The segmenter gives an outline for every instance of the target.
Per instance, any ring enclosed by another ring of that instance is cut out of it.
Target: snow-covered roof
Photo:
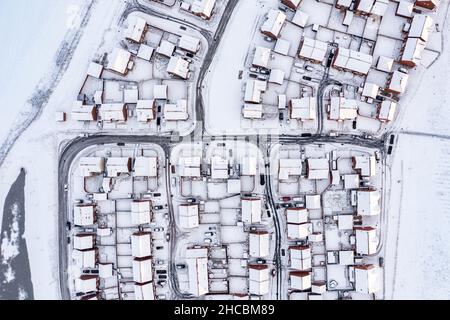
[[[149,232],[137,232],[133,234],[132,233],[131,239],[132,255],[133,257],[142,258],[151,256],[151,233]]]
[[[360,176],[357,174],[348,174],[344,175],[344,189],[355,189],[359,188],[360,182]]]
[[[133,24],[130,23],[126,32],[126,39],[132,41],[139,43],[141,43],[144,37],[147,26],[147,21],[140,17],[136,17],[136,18]]]
[[[387,89],[390,91],[400,94],[405,92],[407,86],[409,75],[396,70],[393,73]]]
[[[397,15],[408,18],[412,17],[414,5],[414,3],[401,0],[403,1],[399,1],[396,13]]]
[[[77,226],[90,226],[94,224],[95,220],[95,205],[87,204],[84,204],[80,205],[75,205],[74,210],[74,224]]]
[[[184,50],[188,51],[192,53],[197,53],[200,48],[200,39],[187,35],[183,35],[179,38],[178,45],[179,47]]]
[[[294,207],[296,208],[287,208],[286,210],[286,214],[287,222],[297,224],[304,223],[308,222],[308,210],[305,208],[300,208]]]
[[[134,171],[134,176],[139,177],[156,177],[157,175],[157,158],[155,157],[144,157],[140,156],[135,158]]]
[[[249,224],[253,223],[257,223],[261,222],[262,206],[262,202],[261,198],[253,197],[244,197],[241,199],[242,213],[242,221]]]
[[[333,67],[345,69],[354,72],[361,74],[368,74],[373,62],[373,56],[360,52],[341,47],[337,49],[337,51],[333,63]]]
[[[269,233],[266,231],[251,231],[249,234],[249,253],[251,257],[265,257],[269,256]]]
[[[266,265],[257,265],[251,264],[248,265],[249,273],[249,293],[253,295],[266,295],[269,291],[269,267]]]
[[[95,292],[98,290],[97,281],[98,281],[98,277],[93,275],[83,275],[76,279],[75,280],[75,290],[78,292],[84,293]]]
[[[99,109],[99,113],[100,117],[103,121],[116,122],[116,121],[121,122],[123,122],[127,120],[127,108],[126,104],[122,103],[112,103],[108,104],[102,104]]]
[[[125,75],[128,71],[128,65],[131,59],[131,53],[121,48],[115,48],[112,53],[109,57],[109,61],[107,67],[110,70],[118,73],[122,75]]]
[[[354,228],[356,235],[356,253],[361,254],[370,255],[376,253],[378,245],[377,229],[370,227],[356,227]]]
[[[311,258],[311,248],[308,244],[307,246],[293,246],[289,247],[290,255],[291,259],[306,259]]]
[[[364,216],[368,216],[379,215],[381,210],[380,207],[380,192],[377,190],[357,190],[357,209],[358,215]]]
[[[293,271],[289,273],[290,278],[291,288],[298,290],[306,290],[311,288],[311,273],[308,271]]]
[[[278,94],[278,107],[279,109],[283,109],[286,108],[287,102],[287,96],[284,94]]]
[[[394,118],[396,110],[397,104],[397,103],[388,100],[384,100],[381,104],[379,108],[378,117],[379,120],[385,122],[392,121]]]
[[[352,0],[338,0],[336,4],[336,6],[341,7],[349,8],[351,6]]]
[[[376,0],[371,10],[371,14],[379,16],[384,16],[388,8],[389,4],[389,0]]]
[[[308,21],[309,17],[309,15],[303,11],[297,10],[291,22],[296,25],[302,27],[302,28],[305,27]]]
[[[200,16],[206,19],[210,18],[215,5],[216,0],[194,0],[191,7],[191,11],[195,14]]]
[[[243,117],[247,119],[261,119],[263,114],[263,108],[262,104],[259,104],[245,103],[242,110]]]
[[[312,226],[310,223],[294,224],[288,223],[287,226],[288,239],[303,239],[307,238],[310,234],[312,230]]]
[[[78,121],[95,121],[97,118],[97,110],[95,106],[96,105],[83,105],[82,101],[75,101],[73,105],[71,112],[71,116],[73,120]]]
[[[356,118],[358,114],[358,108],[357,101],[353,99],[347,99],[343,97],[331,97],[331,102],[330,106],[329,119],[332,120],[351,120]]]
[[[151,120],[155,119],[155,100],[139,100],[137,101],[136,112],[137,119],[140,123],[141,122],[145,123]]]
[[[183,157],[179,158],[180,176],[183,177],[200,177],[200,168],[201,158],[196,156],[197,157]]]
[[[300,176],[302,173],[302,163],[301,159],[280,159],[279,162],[279,175],[278,175],[280,180],[286,180],[290,178],[290,176]]]
[[[96,251],[95,249],[91,249],[89,250],[74,250],[73,252],[73,256],[76,262],[76,265],[80,268],[95,268],[96,262]]]
[[[154,300],[155,298],[153,283],[139,284],[136,283],[134,286],[135,299],[138,300]]]
[[[134,258],[132,262],[133,278],[133,280],[137,283],[146,283],[152,281],[153,277],[153,272],[152,261],[151,257],[146,257],[148,258]]]
[[[228,161],[227,159],[220,156],[214,156],[212,157],[211,158],[211,178],[214,179],[227,179],[228,177]]]
[[[131,158],[127,157],[110,157],[108,158],[107,159],[106,168],[108,175],[108,177],[116,177],[123,173],[129,173],[131,169]]]
[[[187,229],[191,229],[195,228],[199,226],[199,208],[198,204],[182,204],[180,205],[179,206],[179,212],[180,226],[183,228]]]
[[[425,42],[418,38],[408,38],[406,41],[403,51],[403,53],[400,62],[411,66],[415,66],[419,64],[422,58],[422,55],[424,51],[426,46]]]
[[[244,101],[250,103],[261,103],[261,94],[267,90],[267,83],[268,82],[259,80],[249,79],[246,83],[245,90]]]
[[[412,21],[411,24],[408,35],[409,38],[419,38],[426,42],[427,40],[428,42],[429,35],[432,29],[433,24],[433,20],[430,16],[421,14],[419,14],[414,16]]]
[[[256,175],[257,171],[257,158],[253,156],[246,156],[241,159],[241,168],[240,166],[241,171],[241,173],[240,171],[241,176],[252,176]]]
[[[168,92],[168,86],[166,85],[156,85],[153,87],[153,91],[154,99],[161,100],[167,100]]]
[[[314,120],[316,118],[317,100],[315,97],[304,97],[297,99],[292,99],[289,104],[290,108],[290,119],[310,120]]]
[[[100,263],[98,264],[99,274],[100,278],[105,278],[103,279],[109,278],[113,276],[113,263]]]
[[[286,19],[286,16],[282,11],[274,9],[272,9],[267,13],[267,18],[263,24],[261,28],[261,32],[265,34],[274,38],[277,38],[281,30]]]
[[[281,0],[282,3],[287,6],[294,10],[296,10],[301,2],[303,0]]]
[[[329,177],[329,162],[327,159],[321,158],[309,158],[306,160],[307,166],[307,178],[310,179],[328,179]]]
[[[81,157],[79,163],[79,169],[81,176],[86,176],[84,177],[90,176],[94,174],[100,174],[104,172],[105,164],[105,159],[101,157]]]
[[[208,272],[208,249],[204,248],[193,249],[189,248],[186,251],[186,262],[188,269],[189,289],[189,293],[190,293],[196,296],[201,296],[209,293]]]
[[[271,49],[269,48],[258,46],[256,48],[252,63],[253,66],[267,68],[270,58],[271,53]]]
[[[133,225],[140,225],[149,224],[151,221],[151,201],[149,200],[133,200],[131,203],[131,221]]]
[[[379,290],[379,268],[373,265],[355,265],[354,268],[355,291],[367,294],[374,293]]]
[[[91,234],[78,234],[74,236],[74,249],[80,250],[84,250],[91,249],[94,247],[94,240],[95,235]]]
[[[309,209],[320,209],[321,207],[321,195],[307,195],[305,196],[306,208]]]
[[[268,82],[277,84],[282,85],[284,81],[285,72],[281,70],[277,69],[272,69],[270,73],[270,76]]]
[[[370,13],[374,3],[374,0],[359,0],[358,2],[357,0],[357,5],[355,9],[357,11],[359,11],[368,14]]]
[[[156,50],[156,52],[160,54],[169,58],[172,57],[173,54],[176,46],[172,43],[166,40],[162,40],[159,46]]]
[[[352,158],[353,162],[353,168],[359,172],[361,176],[366,177],[370,177],[375,176],[376,172],[376,161],[375,156],[371,155],[365,155],[361,156],[355,156]]]
[[[325,58],[325,57],[328,47],[326,43],[322,41],[313,39],[312,38],[304,37],[302,42],[301,47],[299,54],[300,57],[313,60],[318,62],[322,62]]]
[[[150,61],[154,51],[154,48],[150,46],[145,44],[141,44],[138,50],[137,57],[147,61]]]
[[[182,100],[178,100],[176,104],[166,104],[164,107],[164,116],[165,120],[172,121],[186,120],[190,117],[187,111],[187,100],[183,99]]]
[[[87,74],[88,75],[95,78],[101,78],[101,75],[103,71],[103,65],[93,62],[92,61],[89,65],[88,69]]]
[[[183,79],[188,79],[189,73],[189,61],[185,60],[180,57],[171,57],[167,67],[167,71],[168,73],[179,77]]]
[[[284,55],[288,55],[291,44],[289,41],[281,38],[279,38],[276,42],[276,43],[275,47],[273,51],[279,54]]]
[[[391,72],[394,63],[394,59],[384,56],[380,56],[378,60],[377,67],[378,70],[386,72]]]
[[[379,86],[376,84],[368,82],[365,82],[365,84],[363,88],[362,96],[367,97],[369,97],[375,99],[378,94]]]

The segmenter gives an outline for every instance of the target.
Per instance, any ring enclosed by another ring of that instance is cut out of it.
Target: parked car
[[[178,269],[185,269],[186,267],[186,265],[184,264],[177,264],[176,267]]]

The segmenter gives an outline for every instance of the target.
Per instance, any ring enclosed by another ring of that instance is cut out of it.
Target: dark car
[[[186,267],[186,265],[182,264],[177,264],[176,267],[178,269],[185,269]]]
[[[282,121],[284,120],[284,114],[280,112],[279,115],[279,120]]]
[[[265,177],[262,173],[260,176],[260,185],[265,185]]]
[[[162,210],[164,207],[161,205],[156,205],[158,206],[154,206],[154,210]]]

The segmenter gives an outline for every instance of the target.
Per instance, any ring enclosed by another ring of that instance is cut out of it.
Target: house
[[[96,264],[96,258],[97,252],[96,254],[96,249],[89,249],[85,250],[74,250],[72,254],[78,268],[84,269],[95,268]]]
[[[154,286],[152,282],[148,282],[150,283],[142,284],[136,283],[134,284],[134,288],[135,300],[155,300]]]
[[[280,38],[276,41],[275,49],[274,47],[273,51],[275,52],[282,55],[287,56],[289,52],[291,45],[291,43],[287,40]]]
[[[87,75],[92,77],[95,78],[100,79],[104,69],[103,65],[99,64],[100,63],[91,62],[89,65],[87,73]]]
[[[270,60],[271,50],[270,48],[267,48],[259,46],[256,48],[252,63],[252,66],[257,67],[259,67],[268,68],[268,64]]]
[[[356,243],[356,251],[358,254],[371,255],[376,253],[377,251],[378,244],[377,229],[370,227],[355,227]]]
[[[423,41],[419,38],[408,38],[405,43],[405,45],[402,51],[402,55],[399,61],[400,64],[410,67],[414,67],[418,65],[422,59],[422,55],[424,51],[427,43]]]
[[[303,291],[311,289],[312,282],[311,273],[312,272],[306,271],[292,271],[289,273],[290,281],[290,285],[292,289],[297,290]]]
[[[355,291],[361,293],[368,294],[372,294],[377,292],[380,288],[379,284],[380,279],[379,278],[380,276],[379,267],[372,265],[356,265],[350,268],[350,277],[352,281],[353,279]]]
[[[151,234],[150,232],[138,231],[140,232],[136,232],[131,235],[131,240],[132,256],[136,258],[141,258],[150,257],[151,255]]]
[[[361,96],[369,98],[374,99],[377,97],[379,89],[379,86],[376,84],[368,82],[365,82]]]
[[[284,81],[285,72],[281,70],[277,69],[272,69],[270,73],[270,76],[268,82],[271,83],[282,85]]]
[[[152,211],[152,204],[150,200],[133,200],[131,203],[131,223],[134,225],[143,225],[150,224],[152,216],[151,217]]]
[[[88,176],[103,174],[105,167],[105,159],[102,157],[81,157],[79,163],[79,171],[81,176],[86,177],[90,177]]]
[[[377,63],[377,67],[376,67],[378,70],[390,73],[392,70],[394,62],[394,59],[384,56],[380,56]]]
[[[132,159],[128,157],[111,157],[107,159],[106,168],[108,178],[109,177],[117,177],[121,175],[122,174],[129,174],[131,171],[132,163]]]
[[[154,48],[150,46],[145,44],[141,44],[139,47],[137,55],[137,57],[142,59],[146,61],[150,61],[152,57],[154,52]]]
[[[177,121],[186,120],[190,117],[189,116],[187,108],[187,100],[184,99],[178,100],[176,104],[166,104],[164,107],[164,116],[165,120],[170,121]]]
[[[357,211],[358,215],[365,216],[370,216],[379,215],[381,211],[380,204],[380,193],[378,190],[368,189],[357,190]]]
[[[183,35],[179,38],[178,43],[178,47],[179,47],[184,50],[190,52],[194,54],[198,52],[200,48],[200,39],[191,36],[185,35]]]
[[[414,4],[415,6],[423,8],[430,10],[433,10],[437,8],[440,2],[440,0],[416,0]]]
[[[95,234],[89,233],[80,233],[75,235],[73,239],[74,241],[73,245],[75,249],[80,250],[84,250],[93,249],[95,245],[95,238],[96,240]]]
[[[433,20],[430,16],[422,14],[417,14],[419,15],[414,15],[414,16],[411,23],[408,34],[408,38],[418,38],[425,42],[427,42],[433,27]]]
[[[319,158],[315,159],[314,158],[310,158],[306,160],[307,175],[307,179],[315,179],[319,180],[324,179],[328,179],[329,177],[329,162],[327,159],[323,158]]]
[[[327,289],[327,286],[325,281],[314,281],[316,282],[312,282],[311,288],[311,292],[317,295],[321,295],[325,293]],[[311,298],[308,299],[311,300]]]
[[[396,70],[392,74],[388,83],[388,88],[387,86],[386,91],[397,94],[401,94],[405,92],[407,86],[409,75]]]
[[[268,82],[259,80],[250,79],[246,81],[244,98],[244,102],[249,103],[251,103],[260,104],[262,100],[261,94],[267,90],[267,83]]]
[[[353,167],[361,176],[366,177],[371,177],[376,175],[376,161],[375,156],[371,155],[367,155],[363,156],[356,156],[352,157],[352,161]]]
[[[309,209],[320,209],[321,207],[321,195],[319,194],[315,195],[306,195],[305,198],[306,208]]]
[[[301,42],[300,47],[299,57],[309,60],[316,63],[321,63],[324,61],[328,48],[327,43],[319,40],[315,40],[304,36]]]
[[[145,257],[141,258],[134,258],[132,262],[133,278],[134,282],[137,283],[144,284],[152,281],[153,279],[153,275],[152,258],[150,257]]]
[[[168,86],[166,85],[156,85],[153,87],[153,91],[154,99],[159,100],[167,100],[168,98]]]
[[[71,116],[73,120],[78,121],[97,121],[97,109],[95,105],[83,105],[83,101],[75,101],[73,105],[71,112]]]
[[[356,0],[355,3],[355,10],[354,8],[355,13],[365,16],[367,16],[371,14],[371,11],[374,5],[375,0]]]
[[[265,231],[250,231],[249,234],[249,253],[250,257],[255,257],[259,258],[268,257],[269,255],[269,243],[270,237],[269,232]]]
[[[96,222],[96,208],[94,204],[77,204],[79,205],[75,205],[73,215],[74,213],[74,223],[76,226],[85,227],[94,225]]]
[[[146,20],[140,17],[137,17],[134,22],[134,24],[129,24],[128,29],[127,29],[125,38],[130,41],[137,43],[142,43],[144,39],[146,31],[147,31],[148,27]]]
[[[302,121],[309,120],[316,120],[317,104],[317,97],[305,97],[297,99],[292,99],[289,103],[289,110],[291,119],[298,119]]]
[[[249,224],[256,223],[260,223],[261,221],[262,209],[262,202],[261,198],[257,197],[242,197],[241,200],[241,205],[242,221],[245,223]]]
[[[131,63],[131,53],[121,48],[115,48],[112,53],[109,57],[108,62],[107,69],[118,74],[123,76],[127,75],[128,72],[131,66],[130,61]]]
[[[388,122],[393,120],[395,115],[397,104],[396,102],[391,101],[387,100],[383,100],[381,104],[378,108],[378,119],[382,122]]]
[[[281,0],[281,3],[295,11],[298,7],[302,0]]]
[[[331,102],[329,106],[329,112],[328,119],[331,120],[342,121],[347,120],[351,120],[355,119],[358,115],[358,102],[354,99],[348,99],[344,97],[339,97],[333,96],[331,98]]]
[[[311,233],[312,227],[311,223],[304,223],[298,224],[288,223],[287,225],[287,229],[288,239],[304,239],[308,237]]]
[[[216,0],[194,0],[194,1],[191,6],[191,9],[192,13],[206,20],[208,20],[211,18],[212,14],[215,4]]]
[[[372,65],[373,61],[373,56],[360,52],[341,47],[336,49],[335,55],[333,59],[332,66],[339,70],[347,70],[354,73],[363,75],[367,75]]]
[[[199,225],[199,205],[197,204],[180,204],[179,207],[179,217],[180,227],[184,229],[190,229],[197,228]]]
[[[95,275],[81,275],[79,278],[75,279],[75,291],[79,293],[85,293],[96,292],[98,291],[99,283],[99,277]]]
[[[306,26],[309,18],[309,15],[306,13],[300,10],[297,10],[294,15],[291,22],[296,25],[303,28]]]
[[[146,157],[140,156],[135,158],[134,169],[134,176],[137,177],[157,177],[157,171],[158,159],[155,157]]]
[[[277,39],[284,24],[286,19],[286,16],[282,11],[274,9],[270,9],[270,10],[267,15],[267,17],[261,28],[261,32],[265,35],[274,39]]]
[[[311,253],[311,247],[308,245],[304,246],[293,246],[289,247],[290,259],[290,268],[301,271],[305,271],[311,269],[311,262],[312,258]]]
[[[245,103],[242,109],[242,114],[243,118],[248,119],[261,119],[263,115],[263,108],[262,104]]]
[[[376,15],[382,17],[386,12],[388,8],[389,4],[389,0],[375,0],[375,1],[372,8],[370,12],[371,15]]]
[[[402,0],[400,1],[399,1],[396,13],[396,15],[401,17],[408,18],[408,19],[412,17],[413,13],[414,5],[415,4],[407,1]]]
[[[172,43],[166,40],[162,40],[159,46],[156,50],[157,53],[168,58],[171,58],[176,48],[176,46]]]
[[[269,275],[269,269],[268,265],[260,264],[248,264],[249,276],[249,294],[254,295],[261,296],[269,293],[269,282],[270,284]]]
[[[155,100],[139,100],[137,101],[136,110],[136,114],[138,122],[142,123],[146,123],[150,121],[150,120],[154,120],[156,116],[156,105]]]
[[[100,106],[99,113],[100,117],[102,121],[111,122],[126,122],[128,117],[128,108],[127,104],[121,103],[112,103],[108,104],[103,104]]]
[[[297,224],[304,223],[308,222],[308,210],[305,208],[292,207],[294,208],[288,208],[286,209],[287,223],[292,223]]]
[[[349,9],[353,1],[354,0],[337,0],[336,5],[335,3],[336,8],[340,9],[345,10]]]
[[[302,163],[301,159],[280,159],[279,162],[279,170],[278,175],[280,180],[286,180],[290,179],[291,176],[300,176],[302,173]]]
[[[200,168],[201,158],[196,156],[194,157],[181,157],[179,160],[179,168],[180,174],[179,172],[180,177],[190,177],[188,178],[196,177],[200,177],[201,175]]]
[[[188,79],[189,77],[189,62],[180,57],[176,57],[174,56],[170,58],[167,68],[167,71],[170,75],[178,77],[182,79]]]
[[[214,179],[227,179],[228,177],[228,160],[225,158],[220,157],[222,156],[212,156],[211,159],[211,178]]]
[[[209,284],[208,261],[208,248],[188,248],[186,251],[186,262],[188,270],[189,292],[190,293],[195,296],[202,296],[209,293]]]
[[[252,176],[256,175],[257,171],[257,158],[253,156],[246,156],[241,159],[240,174],[242,176]]]

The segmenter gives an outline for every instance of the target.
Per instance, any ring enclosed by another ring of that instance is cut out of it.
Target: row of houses
[[[133,176],[138,177],[158,177],[158,159],[155,157],[147,157],[139,156],[134,159],[134,165],[133,163],[133,159],[129,157],[110,157],[106,158],[102,157],[81,157],[79,163],[79,172],[81,176],[86,177],[96,175],[100,175],[106,173],[106,177],[117,177],[122,174],[131,174],[133,171]]]

